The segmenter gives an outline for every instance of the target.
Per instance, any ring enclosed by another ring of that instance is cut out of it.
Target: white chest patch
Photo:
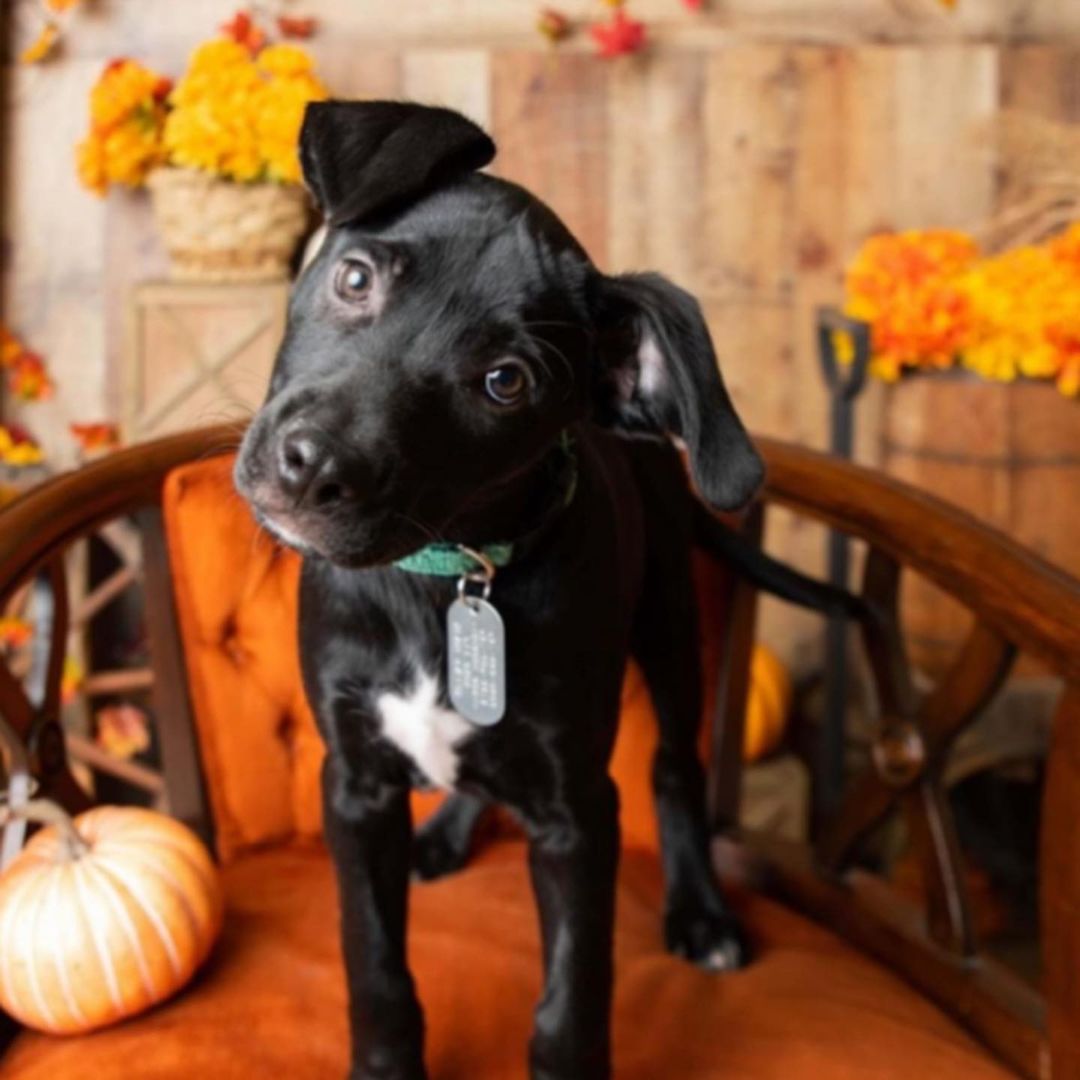
[[[406,696],[388,692],[381,695],[376,702],[381,719],[383,735],[405,753],[434,784],[447,789],[454,788],[459,766],[457,747],[474,728],[459,714],[438,704],[438,683],[429,673],[419,671],[413,688]]]

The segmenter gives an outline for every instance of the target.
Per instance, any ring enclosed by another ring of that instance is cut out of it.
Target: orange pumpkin
[[[757,761],[775,749],[784,734],[792,700],[792,684],[786,667],[773,651],[763,644],[756,643],[751,653],[750,682],[745,718],[743,756],[747,762]]]
[[[48,821],[0,876],[0,1006],[25,1025],[50,1033],[82,1033],[136,1014],[169,997],[185,984],[206,957],[222,925],[223,902],[217,872],[205,847],[187,827],[161,814],[140,808],[97,807],[72,819],[53,804],[37,800],[17,812],[31,820]]]

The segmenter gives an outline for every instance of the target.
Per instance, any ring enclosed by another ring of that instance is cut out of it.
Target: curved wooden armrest
[[[103,522],[159,501],[162,482],[172,469],[188,461],[236,448],[243,430],[232,424],[186,432],[126,448],[72,471],[58,475],[23,495],[0,513],[0,600],[54,553]]]
[[[999,531],[983,523],[961,509],[877,471],[773,439],[759,439],[758,444],[768,465],[765,497],[860,538],[933,581],[1017,645],[1046,661],[1056,671],[1071,680],[1080,680],[1080,582]]]

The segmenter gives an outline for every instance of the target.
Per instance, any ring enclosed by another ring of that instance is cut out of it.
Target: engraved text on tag
[[[506,699],[505,676],[505,645],[503,621],[494,606],[480,597],[463,597],[452,602],[447,613],[447,677],[449,698],[455,710],[472,723],[484,726],[494,725],[504,716]]]

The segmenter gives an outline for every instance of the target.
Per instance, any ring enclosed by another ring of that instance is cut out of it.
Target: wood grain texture
[[[1074,400],[1063,397],[1050,382],[992,383],[962,376],[907,379],[888,388],[882,431],[882,462],[891,474],[941,496],[1009,534],[1035,552],[1074,575],[1080,575],[1080,413]],[[947,665],[972,624],[968,613],[933,587],[914,578],[904,586],[904,619],[914,659],[925,670],[937,674]]]
[[[499,150],[493,170],[534,191],[555,210],[602,268],[607,262],[608,225],[606,207],[607,156],[607,68],[591,63],[587,57],[532,50],[499,52],[491,60],[492,117],[491,130]]]
[[[404,52],[401,59],[401,95],[408,99],[451,108],[462,113],[486,129],[491,124],[491,90],[489,69],[490,57],[486,51],[479,49],[417,49]]]
[[[1067,31],[1080,27],[1080,5],[1057,0],[966,0],[953,12],[933,0],[731,0],[696,15],[671,0],[636,0],[635,12],[649,21],[654,45],[644,54],[607,64],[593,56],[586,33],[553,51],[533,29],[536,7],[527,0],[446,0],[437,5],[377,4],[372,0],[316,0],[308,6],[324,25],[309,44],[330,90],[342,97],[411,97],[452,105],[492,128],[501,149],[494,170],[531,188],[567,221],[605,271],[659,269],[701,297],[732,395],[754,429],[817,447],[827,445],[826,400],[818,373],[812,318],[816,305],[841,301],[843,266],[866,235],[883,228],[978,224],[995,207],[998,165],[986,123],[1001,102],[1058,119],[1080,119],[1080,49]],[[100,203],[76,188],[70,150],[84,125],[87,88],[105,59],[132,54],[174,74],[222,17],[217,0],[156,5],[152,20],[139,0],[112,0],[98,12],[79,16],[62,60],[42,69],[9,68],[8,151],[13,165],[5,198],[4,305],[11,321],[48,355],[59,381],[57,398],[33,413],[59,463],[72,459],[67,422],[118,416],[122,408],[124,312],[132,285],[161,275],[165,262],[143,196],[119,193]],[[817,664],[817,622],[764,601],[762,633],[800,673]],[[823,532],[780,511],[770,516],[769,549],[810,572],[822,569]],[[882,388],[873,385],[860,402],[856,438],[859,460],[878,462]],[[568,0],[565,11],[579,21],[597,16],[596,0]]]
[[[1016,542],[953,505],[877,472],[804,449],[794,454],[769,438],[757,441],[768,462],[767,493],[778,502],[828,524],[840,526],[867,541],[953,595],[1017,646],[1045,660],[1056,672],[1069,679],[1080,680],[1080,590],[1075,579]]]

